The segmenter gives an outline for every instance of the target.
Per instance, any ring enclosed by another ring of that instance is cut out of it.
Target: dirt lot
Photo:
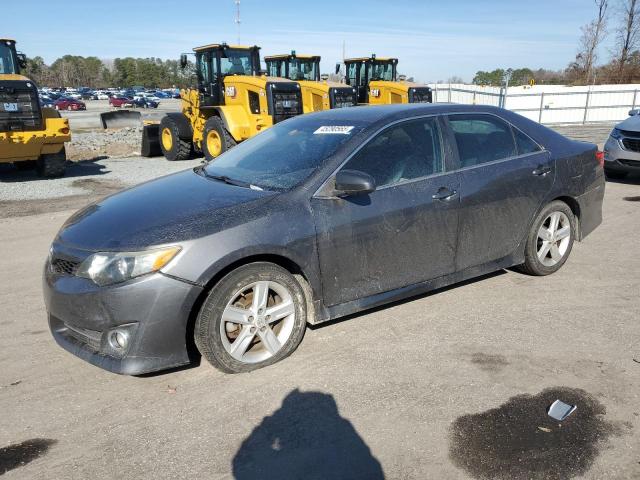
[[[58,348],[48,332],[41,291],[41,268],[54,233],[75,208],[120,187],[191,165],[139,158],[98,161],[109,174],[94,175],[91,170],[66,179],[30,182],[13,171],[0,171],[0,206],[0,243],[5,253],[0,259],[0,473],[6,479],[173,478],[242,479],[344,478],[387,479],[640,479],[640,322],[640,200],[640,177],[607,184],[603,225],[574,249],[568,263],[554,276],[537,278],[507,271],[307,331],[299,351],[282,363],[250,374],[226,376],[206,364],[154,376],[122,377],[99,370]],[[549,420],[544,410],[556,398],[579,405],[577,411],[562,425]],[[36,199],[20,203],[29,188]]]

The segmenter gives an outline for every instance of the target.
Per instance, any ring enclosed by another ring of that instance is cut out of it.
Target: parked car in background
[[[158,101],[161,99],[155,93],[147,92],[137,92],[134,96],[134,98],[143,98],[148,99],[154,101]]]
[[[109,98],[109,105],[113,107],[119,108],[124,107],[134,107],[134,101],[132,97],[116,95]]]
[[[77,100],[81,100],[83,95],[77,92],[64,92],[64,96],[67,98],[69,98]]]
[[[108,93],[104,92],[96,92],[95,95],[96,99],[99,100],[109,100],[110,96]]]
[[[83,100],[91,100],[95,99],[95,95],[93,91],[84,91],[80,93],[82,101]]]
[[[606,175],[610,178],[615,179],[621,179],[633,172],[640,172],[640,110],[631,110],[629,113],[630,117],[615,126],[610,135],[604,147],[604,167]]]
[[[89,206],[68,219],[53,241],[44,272],[44,293],[51,333],[60,346],[85,360],[116,373],[137,374],[174,367],[190,362],[188,346],[194,341],[204,359],[225,372],[246,372],[275,363],[291,354],[301,342],[307,324],[318,324],[515,265],[528,274],[542,276],[557,272],[569,258],[574,241],[581,241],[601,223],[604,182],[601,153],[594,144],[570,140],[535,122],[507,110],[487,106],[439,104],[400,104],[324,111],[282,121],[225,153],[212,162],[133,187]],[[559,281],[555,298],[563,295]]]
[[[61,97],[53,103],[55,110],[66,110],[71,111],[86,110],[86,104],[79,100],[64,96],[66,97]]]
[[[148,98],[139,97],[133,99],[134,106],[141,108],[158,108],[159,104],[159,102],[152,100]]]
[[[39,97],[40,105],[43,108],[55,108],[55,100],[54,100],[47,96],[41,96]]]

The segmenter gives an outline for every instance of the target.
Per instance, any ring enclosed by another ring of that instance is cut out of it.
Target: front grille
[[[53,260],[51,264],[52,270],[53,272],[58,274],[75,275],[76,272],[79,265],[79,263],[64,259],[59,258]]]
[[[273,92],[273,114],[274,124],[284,120],[288,118],[293,117],[302,113],[302,104],[300,92],[277,92]]]
[[[640,168],[640,161],[635,160],[621,159],[620,158],[619,162],[624,165],[632,167]]]
[[[37,130],[42,128],[42,122],[37,90],[33,83],[26,81],[14,81],[0,81],[0,131],[14,131]]]
[[[432,103],[432,92],[430,88],[411,88],[409,91],[409,103]]]
[[[637,138],[623,138],[622,142],[626,150],[637,152],[640,152],[640,138],[636,139]]]
[[[95,351],[100,351],[101,345],[101,341],[102,333],[100,332],[73,326],[65,324],[66,329],[65,333],[69,336],[82,343],[88,346]]]
[[[330,92],[331,108],[344,108],[354,106],[356,103],[356,95],[355,91],[351,88],[332,88]]]

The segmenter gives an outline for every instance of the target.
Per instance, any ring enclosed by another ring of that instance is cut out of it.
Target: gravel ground
[[[583,242],[575,246],[565,267],[550,277],[533,277],[506,271],[308,330],[299,350],[283,362],[249,374],[226,375],[207,365],[142,377],[121,377],[96,368],[58,348],[48,330],[41,289],[42,266],[52,237],[71,211],[0,220],[0,242],[7,253],[0,258],[0,475],[4,479],[162,479],[185,478],[222,480],[362,478],[368,480],[547,480],[558,479],[615,480],[640,479],[640,349],[640,299],[640,203],[624,200],[639,195],[640,178],[623,183],[607,183],[603,224]],[[579,405],[562,427],[548,419],[545,408],[556,398]]]
[[[95,131],[74,133],[72,136],[72,141],[66,146],[67,158],[72,161],[79,161],[98,158],[103,156],[114,157],[128,157],[140,155],[142,136],[142,126],[113,130]]]

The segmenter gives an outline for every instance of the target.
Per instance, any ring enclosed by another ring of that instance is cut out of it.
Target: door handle
[[[539,166],[539,167],[534,170],[533,170],[532,174],[536,176],[545,176],[549,173],[551,172],[551,168],[547,166]]]
[[[442,187],[438,189],[436,194],[432,195],[432,199],[442,201],[449,201],[457,197],[458,193],[456,190],[451,190],[446,187]]]

